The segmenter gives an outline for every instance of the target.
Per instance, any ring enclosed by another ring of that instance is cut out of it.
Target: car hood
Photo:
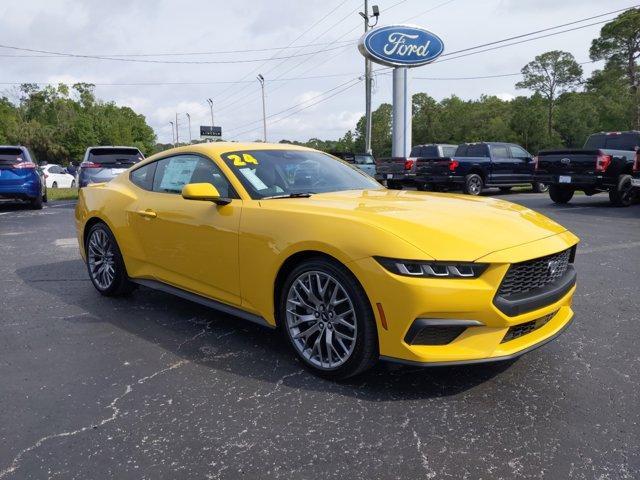
[[[366,190],[316,194],[308,198],[280,200],[268,200],[268,202],[282,202],[281,206],[312,211],[317,214],[319,209],[331,215],[350,216],[355,220],[370,224],[387,231],[405,240],[436,260],[472,261],[497,251],[521,245],[565,232],[565,228],[546,217],[530,209],[505,201],[491,198],[449,194],[385,190]]]

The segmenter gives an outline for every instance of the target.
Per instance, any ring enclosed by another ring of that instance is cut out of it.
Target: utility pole
[[[178,114],[176,111],[175,120],[176,139],[176,145],[179,145],[179,134],[178,130],[179,126],[178,121]]]
[[[172,139],[172,143],[175,148],[176,145],[175,141],[174,128],[174,123],[175,122],[171,121],[169,123],[171,126]]]
[[[257,78],[261,85],[262,99],[263,121],[263,142],[267,142],[266,118],[266,116],[265,95],[264,88],[264,84],[265,80],[262,74],[258,74]]]
[[[207,101],[210,107],[211,117],[211,124],[212,128],[215,124],[214,123],[213,100],[210,98],[208,98]]]
[[[372,128],[372,119],[371,104],[372,86],[371,61],[367,58],[365,58],[365,153],[371,154],[372,152],[371,144]],[[360,16],[362,16],[364,21],[364,32],[366,33],[369,29],[378,23],[379,13],[379,9],[377,5],[373,5],[373,16],[369,17],[368,0],[364,0],[364,12],[360,12]],[[368,24],[371,17],[375,17],[375,23],[372,25]]]
[[[188,120],[189,139],[189,141],[190,145],[192,142],[191,122],[191,118],[189,113],[187,111],[186,115]]]

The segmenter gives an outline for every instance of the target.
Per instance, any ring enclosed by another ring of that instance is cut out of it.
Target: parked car
[[[371,176],[375,176],[376,172],[376,164],[374,156],[372,154],[362,153],[340,152],[330,152],[330,154],[347,162],[354,165],[361,170],[365,172]]]
[[[582,191],[589,196],[601,192],[608,192],[611,204],[618,206],[627,206],[631,204],[633,195],[632,186],[633,165],[636,161],[640,144],[640,131],[628,131],[624,132],[602,132],[593,134],[588,137],[583,149],[544,150],[538,154],[536,162],[536,180],[550,184],[549,194],[552,201],[559,204],[569,203],[575,191]]]
[[[144,156],[140,150],[134,147],[118,146],[96,146],[87,148],[83,160],[78,170],[78,183],[79,187],[84,187],[92,183],[100,183],[109,181],[119,174],[133,165],[144,159]]]
[[[422,158],[443,158],[452,156],[456,152],[457,145],[444,144],[415,145],[411,151],[409,157],[396,157],[382,158],[377,161],[376,175],[376,179],[391,189],[401,189],[405,186],[411,186],[416,185],[418,189],[423,189],[424,183],[420,183],[416,184],[415,179],[417,162]]]
[[[458,146],[453,156],[447,157],[425,157],[417,159],[415,166],[415,183],[427,189],[447,188],[452,189],[461,188],[466,194],[479,195],[485,187],[499,187],[501,191],[509,191],[513,186],[531,184],[534,191],[539,192],[546,191],[547,186],[534,180],[534,164],[532,155],[519,145],[509,143],[493,142],[464,143]]]
[[[557,223],[524,207],[499,200],[389,190],[327,154],[308,148],[283,144],[216,142],[166,150],[140,163],[107,184],[80,189],[75,217],[79,246],[90,279],[98,293],[107,297],[128,294],[139,284],[185,298],[267,327],[279,328],[302,364],[322,376],[337,379],[357,375],[381,359],[414,365],[439,366],[511,360],[557,337],[570,323],[577,274],[573,266],[578,238]]]
[[[34,159],[26,147],[20,146],[0,146],[0,198],[6,198],[24,200],[29,202],[32,208],[37,209],[41,209],[43,205],[47,200],[47,193],[46,186],[42,172],[38,169]]]
[[[74,188],[76,185],[75,177],[67,172],[64,168],[56,164],[46,164],[40,168],[44,175],[45,181],[47,188]]]

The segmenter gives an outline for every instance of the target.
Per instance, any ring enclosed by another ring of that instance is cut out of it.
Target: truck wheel
[[[477,196],[482,192],[483,186],[483,181],[481,176],[477,174],[470,174],[465,177],[465,183],[463,189],[464,193],[471,195]]]
[[[418,183],[416,186],[417,190],[420,191],[431,191],[432,189],[431,185],[430,184],[422,183]]]
[[[609,188],[609,197],[610,201],[614,206],[627,207],[631,205],[633,196],[631,182],[631,176],[627,174],[619,175],[617,186]]]
[[[551,199],[554,203],[561,204],[565,204],[569,202],[572,198],[574,194],[574,189],[558,185],[549,185],[549,194]]]
[[[388,189],[397,190],[402,190],[403,188],[402,183],[397,181],[387,181],[387,187]]]
[[[539,182],[534,182],[532,185],[532,189],[534,193],[543,193],[548,191],[549,189],[549,185]]]

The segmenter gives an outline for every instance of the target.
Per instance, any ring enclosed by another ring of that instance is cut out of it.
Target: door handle
[[[157,216],[156,212],[153,211],[148,209],[149,210],[138,210],[136,213],[141,216],[143,217],[150,218],[156,218]]]

